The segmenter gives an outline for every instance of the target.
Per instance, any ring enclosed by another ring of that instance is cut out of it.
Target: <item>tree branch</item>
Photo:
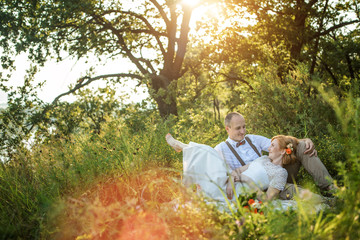
[[[156,74],[156,71],[153,67],[150,61],[150,60],[143,58],[138,58],[139,61],[144,62],[153,73]]]
[[[311,40],[321,36],[323,36],[335,30],[343,27],[349,25],[356,23],[359,23],[360,21],[360,20],[352,20],[354,21],[345,22],[335,25],[324,31],[313,35],[310,39]]]
[[[158,10],[165,23],[168,29],[170,26],[170,22],[164,10],[159,3],[155,0],[150,0],[150,2],[152,2]]]
[[[101,79],[107,78],[111,78],[118,77],[116,78],[125,77],[136,78],[140,80],[144,79],[140,75],[127,73],[118,73],[116,74],[112,74],[100,75],[92,78],[87,76],[85,77],[80,78],[74,88],[73,88],[66,92],[59,95],[52,101],[51,105],[55,105],[60,98],[64,96],[68,95],[89,84],[94,81]]]
[[[105,19],[103,19],[98,16],[94,14],[92,16],[97,23],[103,26],[104,29],[108,29],[117,37],[117,41],[122,48],[122,49],[129,58],[137,67],[142,74],[147,75],[145,74],[150,74],[141,64],[137,58],[133,55],[131,51],[127,46],[123,37],[120,31],[114,28],[114,26]]]
[[[139,75],[127,73],[117,73],[119,74],[114,74],[100,75],[93,78],[89,77],[83,77],[78,80],[77,83],[74,88],[66,92],[59,95],[49,104],[47,104],[39,115],[39,119],[42,119],[45,114],[49,111],[52,106],[56,104],[61,97],[68,95],[89,84],[94,81],[101,79],[115,77],[127,77],[136,78],[140,80],[144,78]],[[29,132],[32,130],[39,121],[34,123],[29,127]]]
[[[314,49],[312,55],[312,61],[310,69],[310,74],[312,75],[314,72],[316,64],[316,55],[318,54],[318,50],[319,46],[320,37],[317,37],[315,40],[315,44]],[[329,0],[326,0],[325,5],[323,9],[322,13],[319,20],[319,28],[318,32],[322,31],[324,23],[325,14],[327,10],[328,6],[328,4]]]
[[[311,7],[310,8],[320,0],[312,0],[307,4],[309,6],[307,7]]]
[[[320,57],[318,57],[320,60],[325,69],[329,74],[332,79],[333,79],[333,83],[338,87],[339,86],[339,82],[336,77],[333,73],[330,68],[324,60]]]
[[[145,33],[150,34],[156,37],[160,36],[167,37],[166,33],[162,33],[157,31],[154,31],[146,29],[139,29],[133,30],[131,29],[127,31],[129,31],[129,32],[137,34],[140,33]],[[121,32],[126,32],[126,30],[118,30]]]
[[[160,33],[155,30],[146,18],[139,14],[129,11],[121,11],[122,13],[127,14],[128,14],[137,18],[144,22],[147,27],[149,28],[150,32],[155,33],[159,33],[157,34],[152,34],[155,38],[158,44],[163,55],[165,55],[165,50],[163,45],[159,38]]]
[[[250,89],[250,90],[254,90],[252,86],[248,83],[250,82],[245,81],[243,78],[236,76],[231,76],[227,75],[224,73],[220,73],[220,75],[222,75],[226,77],[226,80],[224,81],[230,81],[228,80],[235,81],[239,81],[246,84]]]

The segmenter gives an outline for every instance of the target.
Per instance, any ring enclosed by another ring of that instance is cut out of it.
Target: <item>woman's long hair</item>
[[[290,154],[287,153],[283,156],[282,161],[283,166],[288,165],[293,163],[297,160],[296,156],[296,152],[298,143],[298,139],[294,138],[296,137],[281,135],[276,135],[278,136],[274,136],[271,140],[272,141],[276,139],[278,141],[279,147],[281,150],[290,148],[291,149],[292,149]]]

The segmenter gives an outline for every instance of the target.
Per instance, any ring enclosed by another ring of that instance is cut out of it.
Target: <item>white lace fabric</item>
[[[288,175],[287,170],[282,167],[278,165],[273,164],[268,157],[263,163],[263,165],[266,171],[270,181],[269,186],[277,189],[281,191],[284,189],[287,179]]]

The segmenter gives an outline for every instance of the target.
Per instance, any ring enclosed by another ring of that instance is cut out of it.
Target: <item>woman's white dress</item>
[[[188,146],[183,149],[183,160],[184,184],[188,186],[195,184],[198,190],[208,197],[217,201],[225,202],[226,192],[226,186],[228,178],[228,174],[232,171],[221,158],[216,150],[206,145],[190,142]],[[248,169],[242,173],[252,179],[262,190],[266,190],[270,186],[283,191],[286,181],[288,172],[280,166],[272,164],[267,156],[262,156],[251,163],[248,168]],[[235,184],[236,194],[234,194],[233,200],[244,191],[249,188],[246,184],[236,182]]]

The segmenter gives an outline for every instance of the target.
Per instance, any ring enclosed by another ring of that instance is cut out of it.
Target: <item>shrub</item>
[[[278,134],[292,135],[299,138],[316,136],[328,133],[327,124],[337,125],[336,117],[326,101],[324,101],[310,82],[309,75],[306,68],[300,65],[299,67],[288,75],[284,84],[272,69],[268,69],[266,73],[257,75],[256,79],[253,86],[254,92],[244,92],[246,104],[239,106],[239,111],[244,114],[248,124],[254,132],[272,136]]]

